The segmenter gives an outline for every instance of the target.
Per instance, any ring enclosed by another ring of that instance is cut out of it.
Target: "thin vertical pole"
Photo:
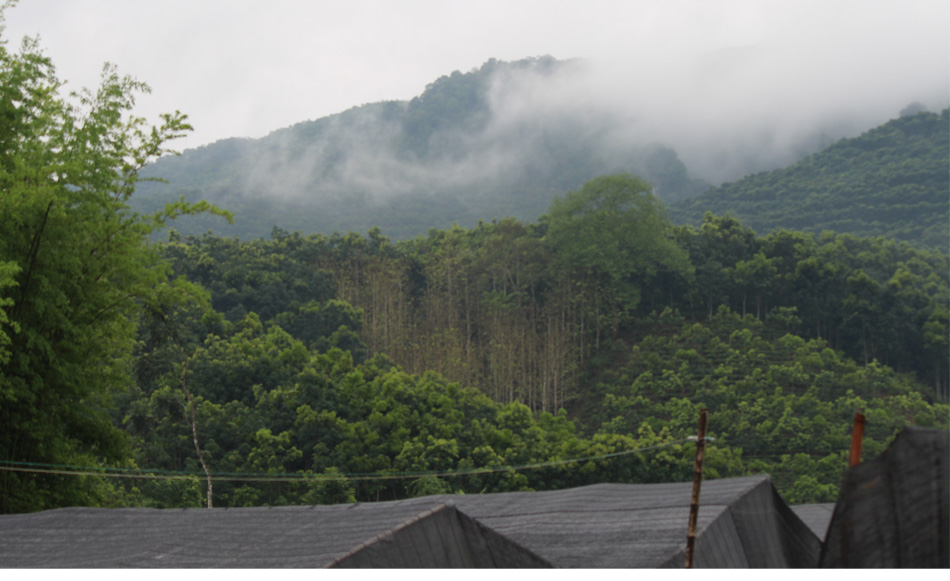
[[[865,422],[865,416],[859,412],[856,412],[854,418],[850,453],[849,466],[854,466],[860,463]]]
[[[699,425],[694,473],[687,539],[686,557],[685,568],[693,568],[696,534],[702,477],[702,468],[704,456],[708,410],[702,407],[700,411]]]

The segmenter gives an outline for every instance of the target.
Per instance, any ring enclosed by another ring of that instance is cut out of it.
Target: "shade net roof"
[[[0,567],[140,568],[163,567],[265,568],[284,567],[578,567],[582,568],[683,567],[692,483],[642,485],[604,484],[555,491],[433,496],[388,502],[339,505],[222,509],[117,509],[67,508],[28,514],[0,516]],[[815,567],[822,547],[819,538],[780,498],[766,475],[703,482],[695,560],[697,567]]]
[[[906,427],[879,457],[848,469],[824,544],[821,562],[822,567],[900,567],[919,568],[950,567],[950,431]]]

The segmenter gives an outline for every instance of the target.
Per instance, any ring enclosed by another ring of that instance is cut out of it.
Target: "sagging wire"
[[[330,481],[362,481],[408,479],[428,477],[450,477],[538,469],[592,461],[634,454],[668,447],[690,441],[690,437],[655,445],[587,457],[511,466],[504,466],[437,471],[341,474],[330,475],[318,474],[299,474],[233,473],[210,473],[211,479],[219,481],[274,482],[309,482],[313,480]],[[7,461],[0,461],[0,471],[6,471],[60,475],[109,477],[114,478],[179,480],[208,477],[204,472],[184,472],[122,468],[95,467]]]

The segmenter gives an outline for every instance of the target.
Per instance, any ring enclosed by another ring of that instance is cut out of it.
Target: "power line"
[[[233,473],[211,473],[211,479],[219,481],[279,482],[307,482],[312,480],[333,481],[360,481],[406,479],[428,477],[449,477],[537,469],[598,460],[635,454],[647,451],[664,448],[691,441],[687,438],[647,447],[586,457],[520,465],[436,471],[369,473],[345,473],[337,475],[314,474],[310,475],[303,474]],[[181,480],[193,477],[206,478],[205,472],[192,472],[99,467],[49,464],[28,462],[0,461],[0,470],[17,472],[80,476],[92,476],[116,478]]]

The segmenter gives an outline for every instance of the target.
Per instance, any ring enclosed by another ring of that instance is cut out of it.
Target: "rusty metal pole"
[[[865,422],[865,416],[859,412],[856,412],[854,418],[850,453],[849,466],[854,466],[860,463]]]
[[[704,456],[708,410],[701,407],[699,425],[693,483],[689,519],[686,554],[685,568],[693,568],[697,525],[702,477],[702,468]]]

